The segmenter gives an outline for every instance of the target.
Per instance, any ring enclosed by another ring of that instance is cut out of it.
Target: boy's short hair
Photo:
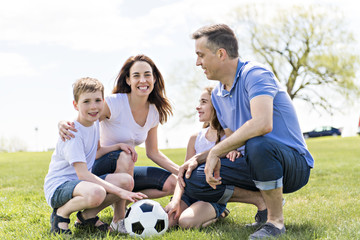
[[[102,83],[98,80],[94,78],[86,77],[84,78],[78,79],[73,85],[73,93],[74,99],[77,103],[79,99],[79,98],[82,93],[88,92],[92,92],[101,91],[102,95],[102,98],[104,98],[104,87]]]

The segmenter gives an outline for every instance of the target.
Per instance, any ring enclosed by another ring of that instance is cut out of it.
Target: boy
[[[79,112],[77,118],[74,122],[79,131],[73,133],[76,137],[64,142],[59,139],[51,160],[48,173],[45,178],[44,189],[46,199],[48,203],[53,209],[51,216],[51,232],[70,234],[72,233],[68,226],[70,222],[69,217],[71,213],[78,211],[75,227],[94,227],[105,232],[109,230],[108,224],[101,222],[97,216],[100,211],[111,204],[119,204],[125,206],[125,201],[128,200],[132,202],[147,196],[143,194],[131,192],[133,185],[133,179],[129,174],[121,173],[108,174],[98,177],[90,172],[96,157],[107,152],[121,149],[126,151],[128,146],[125,144],[117,144],[100,150],[99,137],[99,123],[98,119],[103,108],[104,98],[104,87],[97,79],[89,78],[83,78],[76,81],[73,85],[73,89],[74,99],[73,104],[75,109]]]

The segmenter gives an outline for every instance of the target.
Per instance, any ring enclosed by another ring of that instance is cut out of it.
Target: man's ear
[[[73,101],[73,105],[75,110],[80,111],[78,109],[78,105],[76,101],[74,99]]]
[[[219,59],[224,60],[227,55],[227,53],[225,49],[223,48],[219,48],[217,51],[217,57],[218,55]]]

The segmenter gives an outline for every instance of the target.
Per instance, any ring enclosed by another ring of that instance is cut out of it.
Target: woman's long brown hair
[[[141,54],[129,57],[125,62],[120,71],[115,81],[115,85],[111,93],[131,93],[131,88],[126,82],[126,78],[130,76],[130,69],[136,61],[142,61],[148,63],[151,67],[153,72],[153,76],[155,80],[154,87],[148,98],[149,102],[155,105],[159,113],[159,122],[162,124],[168,120],[168,116],[173,114],[171,105],[169,101],[166,96],[165,89],[165,85],[164,80],[160,72],[153,61],[145,55]]]

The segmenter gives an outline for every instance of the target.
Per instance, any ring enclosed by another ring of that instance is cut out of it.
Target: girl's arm
[[[177,219],[179,218],[182,212],[180,202],[181,202],[181,198],[184,192],[184,188],[180,188],[179,182],[177,182],[174,192],[173,196],[169,204],[165,207],[165,211],[167,212],[170,217],[174,214],[174,218]],[[189,159],[194,156],[196,152],[195,149],[195,143],[197,136],[197,134],[195,134],[190,137],[187,147],[186,157],[185,158],[185,162]]]
[[[147,197],[145,194],[141,193],[136,193],[125,190],[114,185],[102,179],[88,171],[87,166],[87,164],[83,162],[75,162],[73,165],[75,169],[77,175],[80,181],[81,180],[91,182],[99,185],[103,187],[106,191],[108,193],[114,194],[118,196],[119,198],[127,200],[133,202]]]
[[[62,140],[62,141],[69,140],[75,137],[70,131],[70,130],[76,132],[77,132],[73,122],[61,120],[58,124],[59,134]],[[105,100],[104,103],[104,107],[100,114],[99,122],[105,119],[106,118],[110,118],[111,114],[110,110],[106,102]]]
[[[147,157],[157,164],[161,167],[176,175],[178,175],[179,166],[173,162],[166,156],[161,152],[159,151],[158,146],[157,130],[157,126],[149,130],[147,138],[145,142],[146,149],[146,153]]]

